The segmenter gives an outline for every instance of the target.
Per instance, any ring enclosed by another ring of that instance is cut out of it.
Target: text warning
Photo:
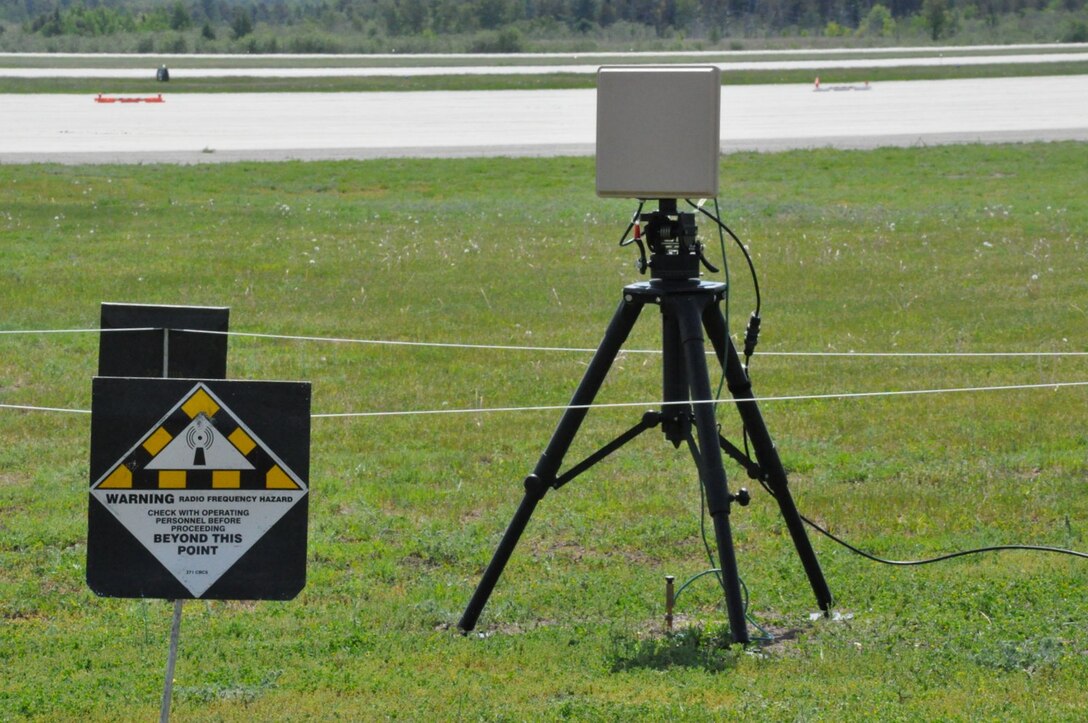
[[[92,475],[88,539],[88,583],[100,595],[127,597],[250,599],[289,599],[304,587],[309,429],[309,384],[294,383],[95,378],[92,413]],[[146,410],[153,400],[162,400],[156,410]],[[128,416],[144,418],[142,426]]]

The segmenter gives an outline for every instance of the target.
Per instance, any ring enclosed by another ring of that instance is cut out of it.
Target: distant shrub
[[[470,46],[470,52],[477,53],[517,53],[523,50],[522,40],[519,32],[513,28],[507,28],[500,31],[489,31],[476,34]]]
[[[1062,42],[1067,43],[1083,43],[1088,42],[1088,23],[1079,20],[1075,20],[1070,22],[1066,32],[1062,38]]]
[[[870,10],[860,24],[857,32],[859,36],[882,37],[891,37],[895,35],[896,23],[889,9],[878,2]]]
[[[824,34],[827,37],[844,37],[851,34],[851,30],[847,27],[845,27],[834,21],[829,21],[825,27]]]
[[[253,32],[254,28],[253,18],[248,10],[240,7],[236,7],[231,22],[232,37],[237,40],[245,37]]]
[[[316,34],[308,34],[291,38],[285,42],[287,52],[297,54],[334,54],[344,52],[340,42],[334,37]]]
[[[187,53],[189,49],[187,41],[184,35],[180,34],[176,34],[165,41],[162,46],[162,52],[173,54],[182,54]]]

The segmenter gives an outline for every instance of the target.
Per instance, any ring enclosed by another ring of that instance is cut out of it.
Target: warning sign
[[[88,583],[101,595],[132,597],[251,599],[288,599],[304,586],[309,426],[309,385],[296,383],[95,378],[92,409],[92,461],[88,545]]]

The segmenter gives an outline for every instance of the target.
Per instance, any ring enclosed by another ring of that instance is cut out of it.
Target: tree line
[[[940,40],[952,37],[965,27],[996,30],[1014,20],[1063,17],[1064,26],[1051,18],[1053,40],[1088,41],[1088,30],[1081,19],[1087,0],[168,0],[0,0],[0,17],[25,35],[43,38],[176,35],[186,50],[192,47],[237,44],[260,34],[265,42],[281,40],[271,51],[329,51],[362,49],[362,40],[374,45],[399,37],[441,47],[440,39],[453,37],[489,39],[490,46],[471,48],[477,50],[519,51],[535,38],[701,39],[714,45],[727,39],[775,36]],[[297,47],[300,37],[328,47]]]

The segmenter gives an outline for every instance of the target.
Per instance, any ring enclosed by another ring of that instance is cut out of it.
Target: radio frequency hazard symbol
[[[266,387],[277,383],[197,382],[91,483],[92,509],[88,548],[88,579],[96,591],[123,596],[154,596],[139,582],[135,593],[118,593],[110,583],[110,569],[92,569],[91,559],[111,565],[128,565],[123,555],[111,561],[109,546],[139,544],[193,597],[200,598],[227,573],[306,497],[309,486],[210,387],[261,383]],[[277,577],[275,553],[248,560],[242,577],[259,581],[252,593],[235,585],[230,597],[261,598],[268,585],[259,580]],[[96,503],[113,517],[129,535],[106,534],[106,539],[94,540]],[[176,388],[179,380],[111,379],[95,379],[95,406],[110,406],[100,387],[122,381],[140,385],[169,384]],[[265,423],[275,425],[275,402],[258,405],[272,412],[273,419],[262,418]],[[274,569],[253,571],[253,564],[269,564]],[[94,453],[96,424],[92,416],[92,460]],[[110,432],[100,423],[98,437],[107,438]],[[305,522],[303,518],[301,547],[305,547]],[[94,579],[107,583],[96,587]],[[297,524],[284,529],[297,531]]]

